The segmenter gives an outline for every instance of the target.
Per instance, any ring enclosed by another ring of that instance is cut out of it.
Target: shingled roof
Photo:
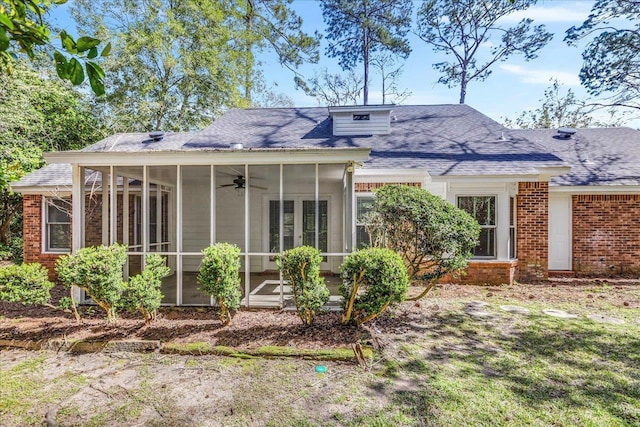
[[[617,128],[593,128],[577,129],[575,134],[569,139],[558,138],[557,129],[512,130],[507,134],[515,141],[524,140],[531,141],[544,148],[544,150],[561,158],[571,166],[571,171],[567,174],[552,178],[551,184],[565,186],[622,185],[640,185],[640,131],[625,127]]]
[[[332,135],[332,123],[326,107],[303,108],[231,109],[201,132],[181,133],[167,133],[161,141],[152,141],[146,133],[115,134],[82,150],[86,152],[122,151],[129,152],[212,150],[226,150],[233,143],[242,143],[245,149],[345,148],[356,147],[372,149],[370,159],[366,164],[366,168],[424,168],[432,175],[499,175],[535,173],[535,167],[562,165],[562,160],[528,141],[513,142],[501,140],[501,134],[508,129],[467,105],[397,106],[393,108],[390,135],[336,136]]]

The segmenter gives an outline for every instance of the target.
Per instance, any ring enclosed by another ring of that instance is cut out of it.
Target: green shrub
[[[67,286],[77,286],[85,291],[90,298],[106,312],[108,323],[116,320],[116,309],[126,286],[123,279],[123,267],[126,261],[126,246],[115,244],[109,247],[103,246],[82,248],[72,254],[61,257],[56,264],[56,269],[59,279]]]
[[[474,248],[478,243],[480,227],[472,216],[443,199],[430,193],[426,190],[416,187],[401,185],[386,185],[376,190],[373,207],[377,235],[371,241],[382,242],[382,246],[389,248],[400,254],[407,268],[410,279],[424,281],[425,287],[422,293],[414,299],[422,298],[435,284],[440,278],[465,268]]]
[[[343,282],[340,287],[340,291],[343,298],[343,323],[354,321],[358,325],[371,320],[383,313],[392,304],[402,302],[405,297],[409,284],[408,274],[402,259],[396,252],[385,248],[368,248],[357,251],[346,257],[341,267]]]
[[[131,277],[125,289],[120,305],[131,312],[141,312],[147,324],[154,320],[163,297],[161,290],[162,279],[170,274],[170,268],[166,266],[164,258],[156,254],[147,256],[144,270],[138,275]]]
[[[325,283],[324,279],[320,277],[320,265],[322,258],[318,249],[308,246],[301,246],[284,252],[276,257],[276,262],[285,279],[288,280],[291,286],[295,304],[299,315],[304,324],[309,325],[313,323],[316,315],[321,308],[329,299],[330,294]]]
[[[55,285],[48,280],[48,273],[46,268],[36,262],[31,264],[11,265],[0,268],[0,301],[13,302],[20,302],[24,304],[48,304],[51,297],[49,292]]]
[[[231,311],[239,308],[241,300],[239,269],[240,271],[240,249],[235,245],[227,243],[217,243],[206,248],[202,251],[204,256],[202,262],[198,275],[199,289],[211,296],[213,296],[217,302],[220,310],[220,318],[225,326],[231,322]]]

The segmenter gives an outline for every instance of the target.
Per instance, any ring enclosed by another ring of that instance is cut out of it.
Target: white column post
[[[284,190],[283,185],[284,181],[283,172],[283,164],[280,164],[279,175],[279,238],[279,252],[283,252],[284,242],[284,237],[283,233],[284,229]],[[279,274],[280,284],[280,306],[283,307],[284,305],[284,300],[283,293],[284,285],[282,272],[280,270]]]
[[[249,218],[250,220],[249,212],[250,182],[248,163],[244,165],[245,173],[245,194],[244,205],[245,209],[244,222],[244,246],[245,257],[244,255],[245,263],[245,286],[246,306],[249,307],[250,301],[249,302],[250,294],[250,258],[248,254],[249,252],[249,231],[250,225]]]
[[[112,245],[117,242],[117,177],[114,172],[114,168],[111,164],[109,173],[110,179],[110,229],[109,244]]]
[[[215,166],[212,164],[210,167],[210,237],[209,241],[210,245],[214,244],[216,240],[216,185],[215,170]],[[210,298],[210,305],[213,306],[215,302],[213,295]]]
[[[177,259],[176,305],[182,305],[182,288],[183,284],[182,277],[182,272],[183,268],[182,261],[182,255],[181,255],[183,247],[182,236],[182,184],[181,165],[176,165],[176,202],[177,206],[176,213],[177,214],[176,223]]]
[[[82,201],[84,197],[84,169],[77,164],[72,164],[72,247],[72,251],[74,252],[81,248],[83,243],[83,234],[82,230],[84,221],[83,220],[84,216],[82,210],[83,205]],[[81,290],[77,287],[73,287],[73,296],[75,301],[80,301],[81,295]]]
[[[319,214],[320,216],[319,209],[319,166],[317,162],[315,165],[315,217],[314,219],[315,223],[314,227],[315,233],[314,232],[315,248],[319,250]]]
[[[157,244],[162,242],[162,231],[163,217],[162,212],[163,214],[162,207],[162,186],[159,184],[157,184],[156,189],[156,230],[155,239]],[[162,246],[156,245],[156,252],[162,250]]]
[[[102,235],[101,240],[102,245],[109,245],[109,180],[107,174],[103,168],[100,173],[101,173],[101,185],[102,189],[101,194],[101,204],[102,202],[101,211],[102,215],[101,216]]]
[[[145,258],[149,248],[149,238],[148,234],[149,230],[149,197],[148,166],[144,165],[143,168],[142,197],[141,204],[141,238],[142,250],[141,269],[144,269],[146,260]]]
[[[123,215],[122,220],[122,243],[127,246],[129,245],[129,178],[124,176],[123,177],[123,185],[122,208]],[[129,276],[129,258],[127,255],[127,259],[125,264],[124,275],[125,280],[128,280]]]

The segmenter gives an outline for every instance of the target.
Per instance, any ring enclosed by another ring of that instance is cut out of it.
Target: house
[[[481,225],[480,243],[461,282],[470,283],[508,283],[546,279],[551,270],[583,274],[636,274],[640,269],[640,132],[629,129],[510,130],[465,104],[416,106],[373,105],[318,108],[231,109],[201,132],[116,134],[78,151],[46,153],[48,165],[13,184],[13,189],[24,195],[25,262],[41,262],[51,269],[59,256],[82,246],[119,242],[129,246],[126,275],[136,274],[143,266],[145,253],[161,253],[173,271],[163,284],[166,305],[211,305],[213,301],[197,289],[196,276],[203,248],[216,241],[234,242],[241,248],[243,304],[247,306],[282,306],[289,291],[278,275],[272,255],[305,243],[319,248],[323,255],[322,270],[326,273],[332,295],[337,295],[337,272],[344,256],[368,241],[362,218],[370,207],[373,190],[388,182],[420,186],[470,212]]]

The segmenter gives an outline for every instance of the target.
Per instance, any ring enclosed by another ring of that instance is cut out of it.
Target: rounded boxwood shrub
[[[162,279],[170,273],[170,268],[165,265],[165,259],[161,256],[157,254],[147,256],[144,270],[139,274],[130,278],[124,293],[121,304],[126,309],[131,312],[140,312],[144,317],[145,323],[149,323],[156,318],[157,311],[161,304],[163,296],[161,289]]]
[[[276,257],[276,263],[285,278],[291,286],[296,308],[302,322],[307,325],[311,325],[322,306],[328,302],[330,294],[328,289],[324,280],[320,275],[320,266],[322,258],[318,249],[308,246],[301,246],[286,251]]]
[[[38,263],[29,263],[31,264],[11,265],[0,268],[0,301],[11,302],[20,302],[24,304],[34,304],[47,305],[51,297],[50,291],[55,285],[49,281],[47,269]]]
[[[75,253],[61,257],[56,263],[56,269],[59,278],[67,287],[76,286],[84,290],[91,299],[106,312],[108,322],[114,322],[116,318],[116,310],[125,289],[125,283],[123,279],[123,267],[126,261],[126,245],[115,244],[111,246],[103,246],[89,247],[78,249]]]
[[[357,251],[346,257],[341,267],[343,282],[340,287],[340,291],[343,298],[343,324],[352,321],[359,325],[371,320],[383,313],[390,305],[403,301],[409,286],[409,278],[402,258],[395,252],[386,248],[368,248]]]
[[[199,289],[211,296],[213,296],[217,302],[220,310],[220,318],[224,325],[228,325],[231,321],[231,311],[235,311],[239,308],[241,300],[240,283],[240,249],[235,245],[227,243],[217,243],[206,248],[202,252],[204,255],[198,275]]]

